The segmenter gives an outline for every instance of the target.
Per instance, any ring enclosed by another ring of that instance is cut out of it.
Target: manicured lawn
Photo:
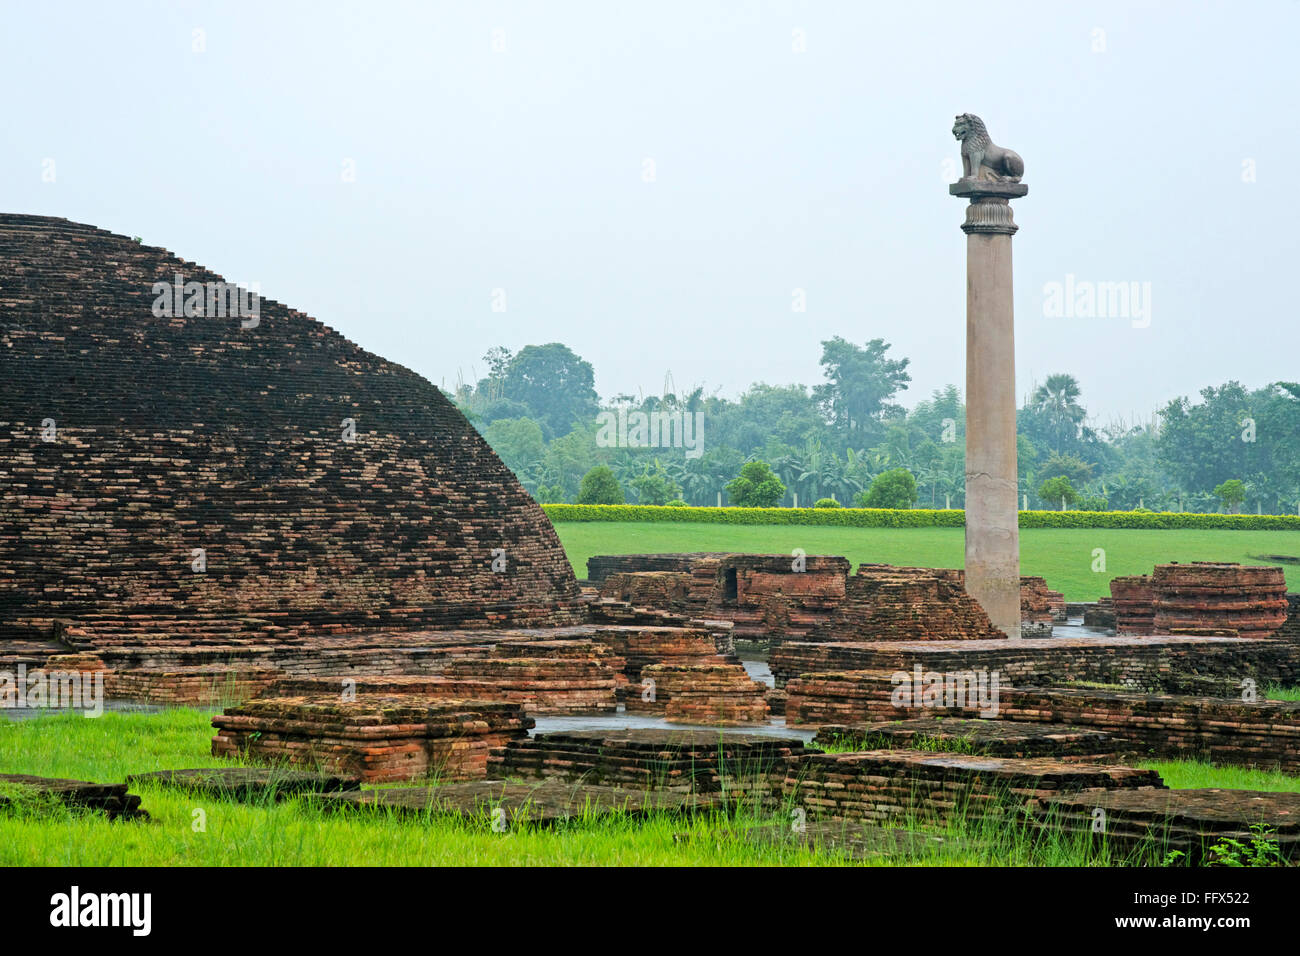
[[[912,529],[627,522],[559,522],[555,526],[578,576],[585,577],[587,557],[597,554],[708,551],[783,553],[802,548],[807,554],[844,555],[856,566],[862,562],[938,567],[962,567],[965,530],[958,528],[920,528]],[[1062,591],[1070,601],[1092,601],[1107,593],[1110,577],[1150,572],[1156,563],[1202,560],[1262,563],[1250,555],[1300,555],[1300,531],[1072,529],[1026,529],[1021,531],[1022,573],[1043,576],[1051,588]],[[1300,565],[1285,566],[1291,591],[1300,588]],[[1105,571],[1093,571],[1095,548],[1105,551]]]

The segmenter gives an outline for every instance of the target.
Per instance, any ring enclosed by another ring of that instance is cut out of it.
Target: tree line
[[[889,501],[911,494],[917,508],[964,506],[965,408],[959,388],[948,385],[906,409],[899,400],[911,381],[908,358],[890,356],[890,345],[877,337],[860,346],[836,336],[821,343],[823,381],[811,386],[755,383],[733,400],[699,387],[679,393],[668,376],[662,395],[596,395],[592,365],[563,344],[528,345],[515,354],[500,346],[486,353],[487,375],[447,393],[539,502],[578,501],[584,477],[601,467],[603,493],[634,503],[736,504],[730,491],[748,463],[763,462],[782,489],[775,505],[862,504],[871,500],[873,484],[888,474]],[[1097,424],[1089,414],[1076,378],[1060,372],[1031,387],[1017,413],[1020,494],[1027,507],[1208,512],[1225,509],[1295,514],[1300,507],[1300,384],[1281,381],[1253,390],[1233,381],[1170,400],[1147,421]],[[667,425],[699,423],[698,447],[687,452],[664,441]]]

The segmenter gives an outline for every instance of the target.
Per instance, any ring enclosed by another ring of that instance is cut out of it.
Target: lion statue
[[[952,131],[955,138],[961,141],[961,153],[963,164],[963,179],[977,179],[993,181],[1020,182],[1024,172],[1024,160],[1014,151],[1000,147],[992,142],[982,120],[973,114],[965,113],[957,116]]]

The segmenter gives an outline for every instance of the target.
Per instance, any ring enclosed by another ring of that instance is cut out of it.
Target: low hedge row
[[[617,521],[622,522],[693,522],[727,524],[921,528],[926,527],[964,527],[964,510],[922,509],[901,510],[853,508],[829,509],[798,508],[680,507],[637,505],[596,505],[544,504],[543,509],[553,522]],[[1019,528],[1202,529],[1272,530],[1300,530],[1300,516],[1204,514],[1163,512],[1025,511],[1019,512]]]

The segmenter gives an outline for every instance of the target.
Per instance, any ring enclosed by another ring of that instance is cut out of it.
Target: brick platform
[[[844,670],[911,670],[917,663],[926,671],[998,670],[1004,685],[1047,686],[1076,682],[1125,685],[1138,689],[1179,693],[1203,688],[1205,675],[1231,675],[1238,682],[1250,676],[1262,687],[1271,681],[1287,685],[1300,683],[1300,646],[1277,640],[1246,640],[1216,637],[1174,637],[1149,638],[1100,636],[1096,637],[949,642],[850,642],[826,644],[788,643],[774,650],[768,661],[778,687],[802,673]]]
[[[1016,759],[969,755],[887,750],[840,754],[808,755],[791,764],[773,796],[785,803],[804,807],[811,818],[883,821],[907,817],[942,826],[955,816],[975,822],[989,815],[999,817],[1015,812],[1029,800],[1056,793],[1098,789],[1110,790],[1164,787],[1158,773],[1121,766],[1096,766],[1045,759]]]
[[[1266,792],[1214,789],[1142,791],[1117,790],[1040,796],[1031,806],[1034,818],[1040,825],[1092,836],[1124,850],[1150,844],[1164,852],[1176,850],[1186,854],[1185,862],[1195,866],[1210,861],[1209,848],[1223,839],[1233,839],[1248,846],[1259,836],[1249,828],[1260,824],[1270,832],[1265,838],[1277,844],[1282,857],[1294,861],[1300,858],[1300,793]],[[1099,808],[1105,816],[1096,815]]]
[[[262,694],[275,684],[280,675],[278,670],[252,665],[215,665],[154,670],[134,669],[107,671],[105,677],[105,694],[108,699],[127,700],[157,705],[213,707],[246,701]]]
[[[211,746],[214,756],[245,754],[256,762],[318,768],[340,774],[354,774],[368,782],[411,780],[434,774],[446,779],[470,779],[484,776],[489,750],[525,735],[534,723],[516,703],[445,700],[431,701],[399,696],[343,702],[338,696],[258,699],[230,709],[211,720],[217,731]]]
[[[1083,614],[1083,624],[1089,627],[1113,629],[1116,625],[1116,616],[1112,601],[1109,595],[1101,598],[1096,602],[1086,607]]]
[[[821,746],[850,746],[858,750],[891,749],[929,749],[1018,758],[1051,757],[1060,760],[1094,760],[1115,755],[1117,747],[1107,733],[1098,730],[1066,725],[979,719],[922,717],[904,720],[842,725],[821,725],[812,743]]]
[[[1085,688],[1013,688],[1000,685],[994,717],[998,720],[1056,725],[1063,724],[1106,733],[1118,752],[1132,755],[1200,758],[1219,763],[1300,772],[1300,702],[1280,701],[1245,702],[1233,699],[1129,693]],[[922,704],[898,694],[903,685],[894,683],[887,671],[854,671],[807,675],[788,684],[787,722],[792,725],[824,725],[942,717],[975,717],[979,711],[957,698],[943,698],[925,693]]]
[[[530,738],[514,740],[489,757],[489,777],[507,777],[580,779],[588,783],[712,793],[724,790],[724,777],[731,781],[725,789],[765,786],[769,773],[784,772],[785,761],[812,752],[798,737],[743,733],[684,730],[595,730],[539,734]]]
[[[845,600],[825,625],[815,628],[809,635],[808,642],[968,640],[1004,639],[1004,635],[993,626],[983,609],[964,589],[962,572],[950,569],[914,568],[875,564],[862,564],[855,575],[847,580]]]

